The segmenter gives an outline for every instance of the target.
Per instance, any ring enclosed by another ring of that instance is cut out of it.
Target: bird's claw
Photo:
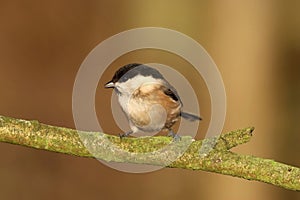
[[[174,141],[180,141],[181,139],[181,137],[177,134],[172,131],[170,131],[167,136],[172,137]]]
[[[125,133],[120,133],[119,135],[120,139],[125,138],[123,137],[127,137],[134,132],[130,131],[129,131]]]

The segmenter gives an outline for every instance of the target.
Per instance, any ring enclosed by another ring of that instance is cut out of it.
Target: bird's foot
[[[181,137],[177,134],[175,133],[171,130],[170,130],[167,136],[172,137],[174,141],[180,141],[181,139]]]
[[[133,133],[133,131],[129,131],[124,133],[119,134],[120,139],[125,138],[123,137],[128,137],[129,135]]]

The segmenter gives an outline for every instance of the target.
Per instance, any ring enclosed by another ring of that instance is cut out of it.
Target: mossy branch
[[[0,141],[40,149],[83,157],[95,158],[107,161],[133,163],[139,163],[177,168],[208,171],[242,178],[246,179],[259,181],[279,186],[291,190],[300,191],[300,168],[291,166],[268,159],[265,159],[253,156],[238,154],[230,151],[231,148],[249,141],[252,135],[253,127],[230,132],[214,138],[196,141],[189,137],[182,137],[181,141],[177,142],[173,142],[169,137],[153,137],[127,138],[121,139],[118,137],[101,133],[79,131],[67,128],[53,126],[42,124],[37,121],[29,121],[0,116]],[[205,149],[213,144],[213,149],[205,156]],[[187,144],[188,147],[181,156],[177,149],[183,149]]]

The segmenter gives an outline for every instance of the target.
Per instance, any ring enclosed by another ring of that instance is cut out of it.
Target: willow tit
[[[133,63],[124,66],[116,71],[111,81],[105,84],[105,88],[113,88],[117,95],[120,106],[128,119],[131,130],[119,136],[122,138],[139,131],[148,132],[170,131],[168,135],[174,138],[180,138],[178,135],[173,133],[172,126],[182,117],[190,121],[201,120],[199,116],[187,113],[182,111],[182,103],[175,88],[171,86],[158,70],[142,64]]]

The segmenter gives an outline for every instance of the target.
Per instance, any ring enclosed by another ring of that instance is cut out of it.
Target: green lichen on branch
[[[248,155],[242,155],[230,151],[230,149],[236,146],[250,141],[253,129],[252,127],[230,132],[217,137],[196,141],[189,137],[182,137],[181,141],[177,142],[173,142],[171,138],[162,136],[156,137],[127,138],[121,139],[118,137],[97,132],[89,132],[79,131],[67,128],[51,126],[40,123],[37,121],[30,121],[0,116],[0,142],[4,142],[19,145],[61,153],[84,157],[96,158],[101,160],[117,162],[155,165],[186,169],[208,171],[242,178],[246,179],[259,181],[279,186],[291,190],[300,191],[300,168],[288,165],[271,160]],[[213,145],[213,149],[207,154],[201,152],[204,151]]]

